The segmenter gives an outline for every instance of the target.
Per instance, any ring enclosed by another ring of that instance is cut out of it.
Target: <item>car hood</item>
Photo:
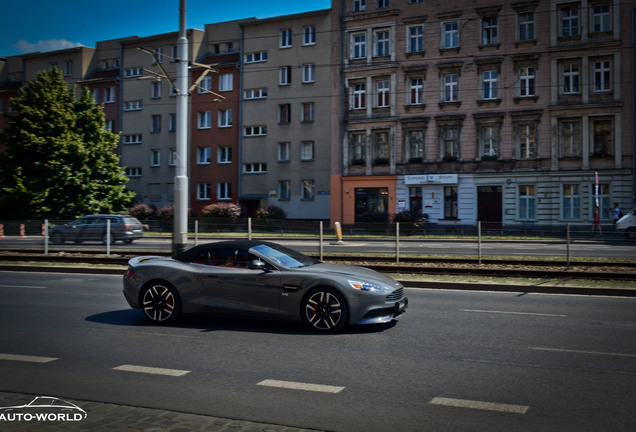
[[[363,267],[338,264],[319,263],[311,266],[302,268],[312,272],[344,277],[353,280],[360,280],[377,282],[397,288],[403,287],[400,283],[385,275],[374,270]]]

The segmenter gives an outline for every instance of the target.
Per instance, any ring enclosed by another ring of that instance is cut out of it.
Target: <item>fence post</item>
[[[194,224],[194,228],[195,232],[194,235],[194,246],[197,246],[198,244],[198,230],[199,232],[198,223],[198,219],[195,219]]]
[[[110,256],[111,235],[111,226],[110,219],[107,219],[106,224],[106,252],[107,256]]]
[[[321,262],[323,259],[323,221],[320,221],[319,224],[319,258]]]
[[[49,251],[49,244],[48,227],[49,223],[48,219],[45,219],[43,226],[43,231],[42,233],[44,237],[44,255],[48,257]]]
[[[481,239],[481,221],[478,221],[478,264],[481,265],[482,263],[482,258]]]
[[[569,268],[570,264],[570,225],[569,222],[566,226],[566,255],[567,265]]]
[[[247,219],[248,229],[248,240],[251,240],[252,238],[252,219],[250,218]]]
[[[396,221],[396,263],[399,264],[400,262],[400,223]]]

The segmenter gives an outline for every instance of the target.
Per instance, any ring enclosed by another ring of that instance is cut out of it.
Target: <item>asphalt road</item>
[[[156,326],[145,323],[139,311],[130,310],[121,294],[121,276],[0,272],[0,391],[139,406],[330,431],[352,432],[395,431],[493,431],[626,432],[636,430],[636,298],[623,298],[406,289],[410,303],[409,312],[391,326],[353,328],[337,336],[308,333],[299,324],[192,317],[174,326]]]

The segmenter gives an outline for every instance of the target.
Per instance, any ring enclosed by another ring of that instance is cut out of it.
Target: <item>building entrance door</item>
[[[477,194],[478,210],[477,215],[478,221],[482,221],[482,229],[501,229],[502,225],[502,186],[479,186],[477,189]]]

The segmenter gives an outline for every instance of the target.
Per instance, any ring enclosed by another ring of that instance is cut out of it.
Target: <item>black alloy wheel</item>
[[[341,294],[334,290],[329,288],[319,288],[308,295],[305,299],[302,306],[302,317],[305,323],[313,330],[324,332],[334,332],[342,328],[346,322],[348,313],[346,304]]]
[[[155,323],[164,323],[174,321],[180,313],[180,306],[178,296],[175,289],[168,284],[159,282],[147,286],[142,295],[142,309],[146,317],[151,321]]]

